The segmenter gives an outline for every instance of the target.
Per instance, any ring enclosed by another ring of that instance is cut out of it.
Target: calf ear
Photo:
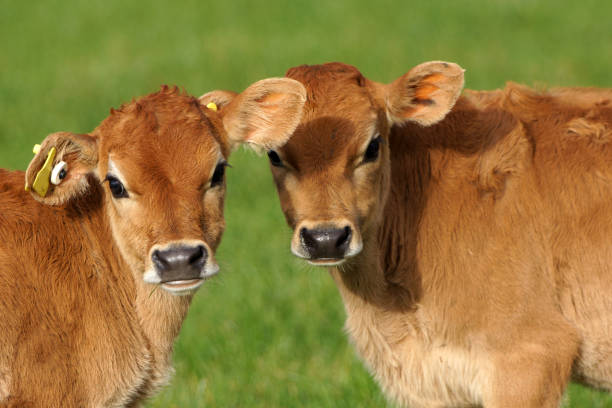
[[[231,101],[221,108],[220,112],[231,147],[246,143],[257,149],[263,149],[267,150],[277,148],[285,144],[299,123],[306,98],[306,91],[302,84],[294,80],[286,78],[272,78],[259,81],[253,84],[240,94],[234,96]],[[202,96],[214,94],[219,90]]]
[[[386,93],[386,107],[391,123],[400,124],[411,121],[426,126],[433,124],[443,119],[452,108],[459,96],[464,86],[464,71],[458,64],[437,61],[420,64],[387,86]]]
[[[52,205],[60,205],[75,197],[83,194],[89,187],[88,175],[94,173],[98,159],[97,139],[89,135],[75,134],[67,132],[58,132],[48,135],[38,148],[35,156],[30,163],[26,171],[26,190],[30,191],[35,199],[45,204]]]

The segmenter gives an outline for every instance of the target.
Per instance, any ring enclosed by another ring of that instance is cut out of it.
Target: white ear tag
[[[59,161],[53,168],[50,179],[51,183],[55,185],[59,185],[65,177],[67,173],[67,163],[63,161]]]

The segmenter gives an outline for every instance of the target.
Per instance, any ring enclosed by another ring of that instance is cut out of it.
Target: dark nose
[[[300,235],[302,244],[312,259],[342,259],[348,249],[351,240],[352,232],[351,227],[347,226],[343,228],[319,228],[313,229],[301,228]]]
[[[207,259],[207,250],[203,245],[196,246],[178,246],[167,249],[153,251],[152,256],[152,260],[159,275],[162,283],[179,280],[187,280],[199,278]]]

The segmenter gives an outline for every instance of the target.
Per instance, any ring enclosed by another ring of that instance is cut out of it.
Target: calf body
[[[464,72],[455,64],[435,62],[422,64],[388,86],[365,79],[355,68],[338,63],[289,69],[287,76],[305,84],[309,96],[301,122],[286,146],[268,153],[283,211],[294,232],[292,251],[312,264],[328,266],[343,298],[347,314],[346,329],[359,353],[389,398],[403,406],[418,407],[484,406],[489,407],[558,407],[569,378],[600,388],[612,389],[612,304],[607,294],[612,288],[612,204],[612,144],[612,92],[584,89],[567,89],[540,93],[511,83],[502,91],[461,93]]]
[[[23,189],[24,173],[0,171],[2,181],[0,227],[0,286],[2,315],[0,347],[2,351],[0,400],[3,406],[127,406],[145,396],[166,382],[171,371],[171,349],[188,307],[191,296],[174,296],[137,283],[129,270],[113,240],[108,218],[102,203],[102,186],[96,184],[90,194],[75,201],[67,208],[45,206],[35,201]]]
[[[61,132],[48,136],[25,173],[0,171],[0,314],[0,406],[109,407],[135,406],[169,380],[172,349],[192,297],[203,281],[219,271],[213,255],[223,232],[224,167],[231,148],[242,142],[272,146],[285,141],[297,124],[304,100],[303,87],[293,80],[271,78],[252,85],[223,113],[203,107],[198,100],[168,87],[121,107],[88,136]],[[58,182],[40,187],[42,173],[51,160],[54,168],[67,162],[67,170]]]

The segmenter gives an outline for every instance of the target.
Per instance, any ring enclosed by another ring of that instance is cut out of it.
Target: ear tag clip
[[[214,102],[211,102],[206,105],[207,108],[214,111],[218,111],[218,107],[217,106]]]
[[[56,155],[56,148],[52,147],[49,152],[46,160],[44,164],[41,169],[37,173],[35,179],[33,183],[32,188],[39,196],[44,197],[46,196],[49,186],[49,181],[51,176],[52,168],[52,164],[54,159]],[[37,150],[40,151],[40,146]]]

